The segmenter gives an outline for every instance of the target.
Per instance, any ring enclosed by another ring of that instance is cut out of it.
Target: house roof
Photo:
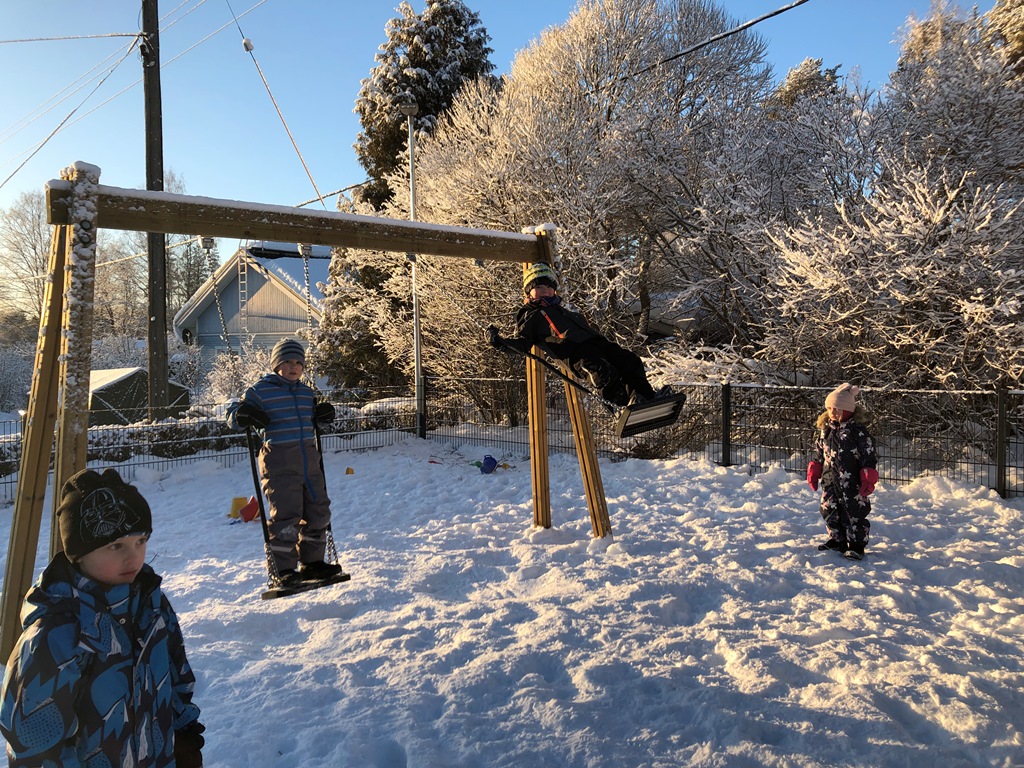
[[[218,267],[214,273],[181,308],[174,318],[173,323],[174,332],[180,338],[182,329],[193,316],[203,311],[214,299],[214,290],[220,292],[234,279],[240,259],[244,257],[248,262],[248,268],[262,272],[266,278],[293,296],[296,301],[306,305],[306,260],[302,257],[297,244],[269,241],[251,241],[241,247]],[[308,261],[309,279],[309,299],[310,307],[317,318],[322,314],[324,295],[317,285],[327,282],[332,250],[329,246],[313,245]]]
[[[139,367],[125,367],[127,368],[107,369],[94,369],[90,371],[90,392],[97,390],[135,374],[143,369]]]
[[[143,377],[148,378],[148,372],[145,368],[139,367],[123,367],[125,368],[105,369],[92,369],[90,372],[90,384],[89,388],[91,393],[141,373]],[[184,387],[180,383],[172,379],[168,379],[168,383],[175,386]]]
[[[305,262],[296,244],[267,241],[257,241],[248,244],[245,249],[252,264],[254,262],[284,282],[305,302]],[[317,311],[321,310],[324,296],[317,283],[327,283],[332,249],[328,246],[314,245],[309,258],[309,286],[311,303]]]

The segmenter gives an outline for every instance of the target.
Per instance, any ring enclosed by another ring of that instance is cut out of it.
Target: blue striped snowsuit
[[[106,588],[84,576],[59,552],[27,594],[22,611],[23,632],[7,664],[0,707],[0,730],[8,743],[8,758],[11,768],[105,768],[130,765],[139,768],[167,768],[174,765],[174,734],[199,719],[199,708],[191,702],[195,678],[188,663],[176,615],[160,587],[161,578],[146,564],[132,584]]]
[[[269,373],[245,390],[240,402],[229,406],[226,423],[232,428],[239,428],[236,415],[242,401],[262,409],[271,420],[263,432],[263,444],[259,456],[261,487],[268,504],[270,549],[278,571],[295,570],[299,563],[323,562],[326,548],[326,532],[331,520],[330,503],[316,445],[314,426],[315,391],[302,381],[290,382],[275,373]]]

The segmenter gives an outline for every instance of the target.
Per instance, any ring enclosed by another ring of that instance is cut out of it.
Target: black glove
[[[196,720],[175,734],[175,744],[174,748],[175,762],[178,768],[201,768],[203,764],[201,750],[205,743],[205,739],[202,735],[206,728],[200,723]]]
[[[500,349],[503,347],[503,341],[500,337],[498,327],[491,325],[487,328],[489,343],[492,347]]]
[[[239,406],[235,412],[235,418],[238,425],[243,428],[247,428],[262,429],[268,426],[270,422],[270,418],[265,411],[249,403],[243,401]]]
[[[327,426],[334,423],[336,416],[336,411],[334,406],[330,403],[325,401],[316,404],[314,411],[314,421],[321,426]]]

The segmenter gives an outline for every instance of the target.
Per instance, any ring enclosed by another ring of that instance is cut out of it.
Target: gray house
[[[210,361],[217,352],[238,351],[244,343],[269,350],[279,339],[320,324],[324,296],[317,284],[327,283],[331,252],[329,246],[312,246],[308,259],[303,257],[297,244],[264,241],[248,242],[218,268],[214,274],[179,311],[173,319],[173,333],[186,344],[198,346],[203,360]]]

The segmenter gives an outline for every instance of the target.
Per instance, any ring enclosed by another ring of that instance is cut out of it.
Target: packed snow
[[[328,453],[325,462],[333,499],[335,540],[351,582],[278,600],[260,600],[266,581],[262,527],[228,517],[233,498],[252,494],[250,467],[245,460],[226,468],[215,460],[165,470],[139,469],[134,481],[153,506],[155,530],[149,555],[181,617],[207,735],[207,768],[350,766],[357,768],[613,767],[1024,766],[1024,499],[1002,500],[994,492],[934,477],[877,489],[867,559],[857,563],[814,546],[825,538],[815,497],[802,478],[778,468],[762,474],[686,459],[601,462],[614,537],[593,540],[579,470],[572,455],[551,456],[552,529],[533,528],[529,461],[519,456],[410,438],[374,451]],[[490,452],[501,464],[493,474],[482,474],[476,465]],[[0,535],[8,536],[13,507],[0,508]],[[37,566],[43,565],[48,530],[44,523]]]

